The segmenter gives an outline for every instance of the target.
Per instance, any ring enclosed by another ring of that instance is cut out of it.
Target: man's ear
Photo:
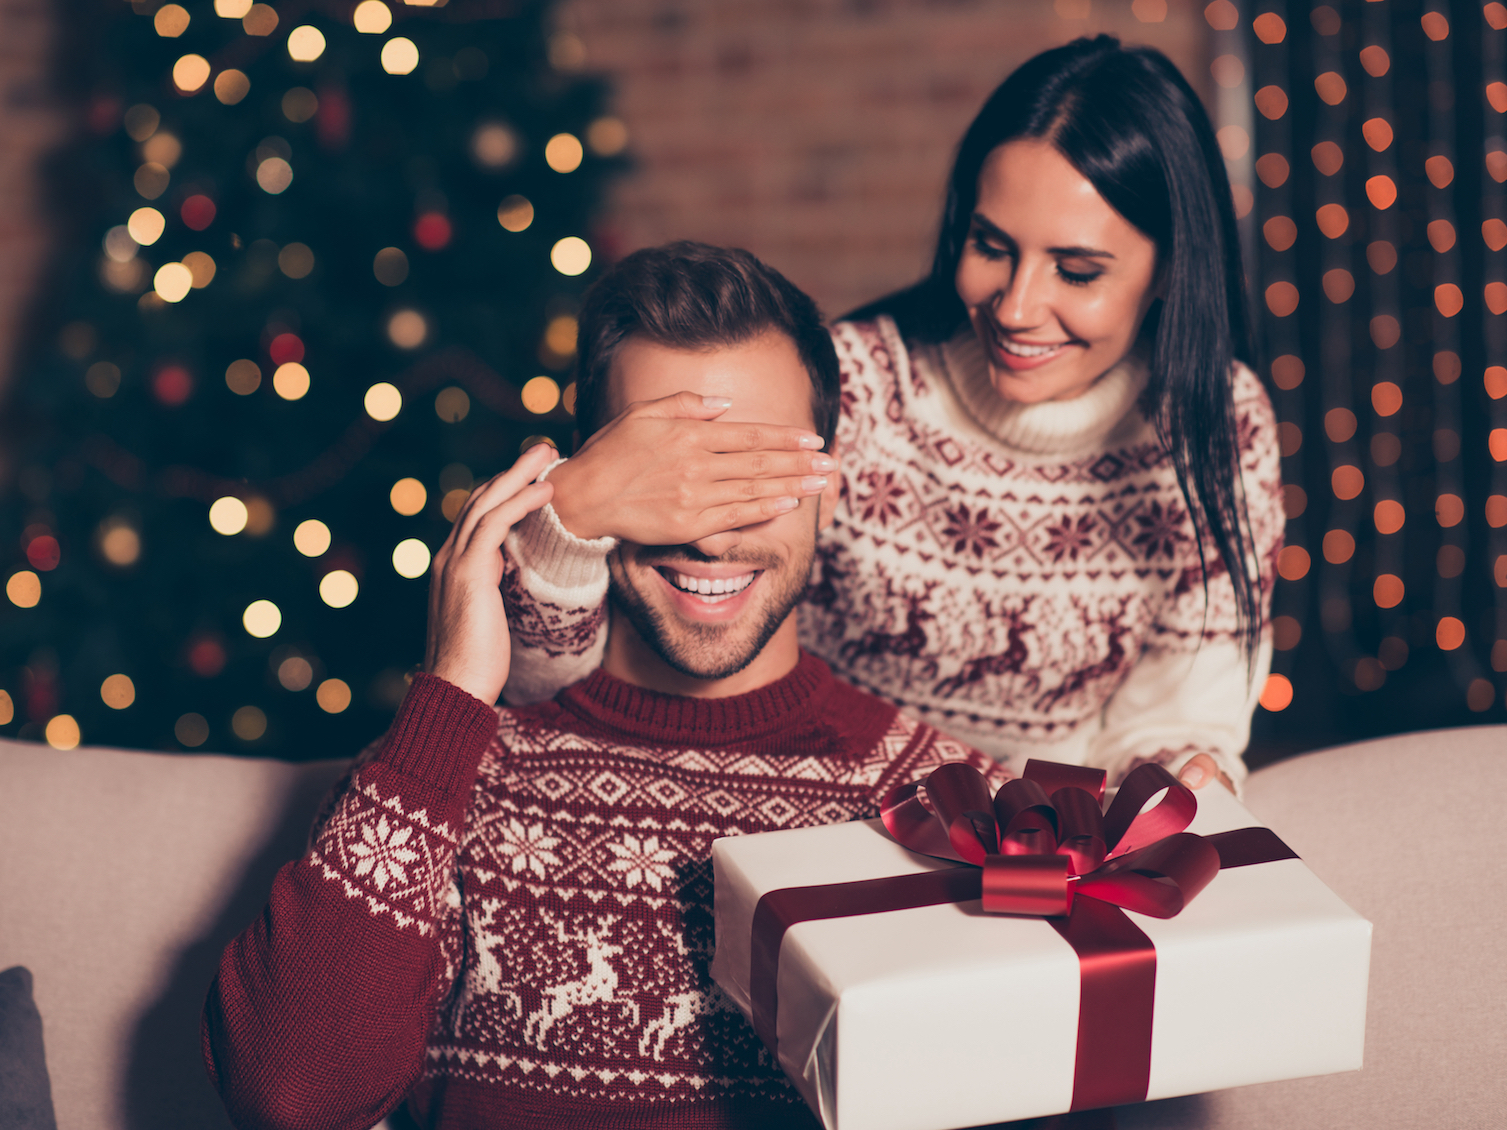
[[[832,524],[840,493],[841,457],[834,440],[827,453],[839,464],[833,471],[828,473],[828,484],[819,496],[818,519],[818,530],[824,530]]]

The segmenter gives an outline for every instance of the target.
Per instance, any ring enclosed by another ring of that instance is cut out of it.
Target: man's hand
[[[819,450],[825,441],[806,429],[755,424],[715,422],[732,404],[727,399],[682,392],[662,399],[633,404],[586,442],[580,451],[551,474],[555,510],[565,528],[584,540],[608,536],[648,545],[684,545],[717,538],[715,544],[698,547],[707,553],[723,552],[739,539],[729,531],[773,518],[796,507],[801,498],[822,492],[837,461]]]
[[[1207,754],[1197,754],[1185,764],[1177,777],[1181,783],[1195,790],[1203,787],[1211,781],[1216,779],[1234,795],[1236,789],[1228,776],[1220,770],[1212,757]]]
[[[509,469],[473,492],[460,512],[448,538],[434,556],[431,575],[425,670],[490,704],[496,703],[509,674],[511,648],[500,587],[504,564],[502,543],[515,523],[550,500],[553,485],[534,481],[556,456],[553,448],[544,443],[531,448]]]

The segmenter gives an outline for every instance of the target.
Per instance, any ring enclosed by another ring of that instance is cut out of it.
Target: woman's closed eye
[[[1073,264],[1077,269],[1071,269],[1067,262],[1058,261],[1057,272],[1062,279],[1071,285],[1080,286],[1086,285],[1096,280],[1104,273],[1102,269],[1093,266]]]

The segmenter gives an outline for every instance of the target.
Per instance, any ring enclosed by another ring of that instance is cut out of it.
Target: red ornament
[[[48,535],[33,537],[26,546],[26,557],[30,564],[39,571],[50,571],[57,568],[60,561],[60,547],[55,537]]]
[[[188,197],[181,206],[180,213],[183,222],[193,231],[203,231],[213,222],[217,211],[215,204],[207,195],[196,194]]]
[[[189,399],[193,389],[193,378],[185,368],[177,365],[168,365],[159,370],[152,379],[153,394],[160,403],[166,406],[174,406],[181,405]]]
[[[303,361],[305,354],[304,344],[298,336],[288,331],[275,336],[269,346],[269,355],[274,365]]]
[[[197,675],[204,678],[211,678],[219,674],[224,668],[227,657],[224,647],[216,637],[202,637],[190,643],[187,654],[187,661],[192,671]]]
[[[453,233],[451,222],[443,213],[429,212],[418,217],[414,225],[413,234],[416,241],[424,250],[435,251],[443,249],[450,242]]]

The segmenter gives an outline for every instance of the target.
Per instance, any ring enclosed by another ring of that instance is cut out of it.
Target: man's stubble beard
[[[815,556],[814,539],[803,560],[792,562],[783,587],[766,600],[758,623],[751,631],[746,623],[711,624],[681,623],[673,633],[667,626],[667,616],[649,605],[642,595],[622,580],[627,575],[616,555],[610,559],[609,603],[629,620],[643,641],[671,668],[685,676],[707,680],[725,679],[742,671],[753,662],[799,603],[808,585]],[[760,563],[730,554],[715,560],[749,564],[758,569]],[[736,632],[748,632],[745,645],[739,646],[730,637]],[[761,584],[771,577],[772,570],[764,570],[754,584]]]

